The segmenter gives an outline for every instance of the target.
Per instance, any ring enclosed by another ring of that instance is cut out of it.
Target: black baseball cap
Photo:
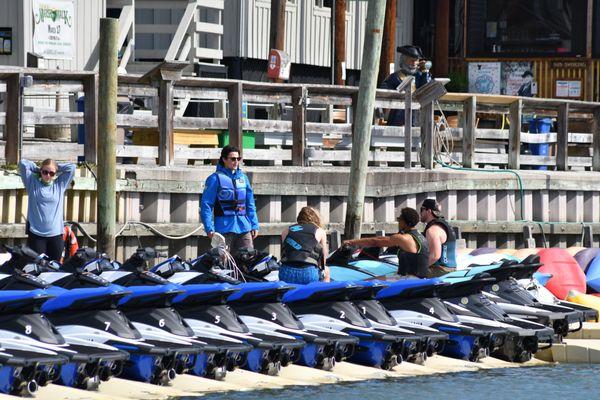
[[[439,203],[437,203],[435,199],[428,198],[430,199],[425,199],[422,204],[421,207],[423,209],[431,210],[433,214],[437,217],[439,217],[442,215],[441,210]]]

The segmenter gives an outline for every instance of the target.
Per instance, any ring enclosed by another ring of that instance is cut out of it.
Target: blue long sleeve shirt
[[[44,237],[58,236],[63,234],[64,224],[64,194],[73,179],[76,168],[74,164],[58,164],[57,177],[52,184],[46,185],[40,181],[39,168],[32,162],[28,160],[21,160],[19,163],[19,168],[21,179],[28,195],[28,211],[27,216],[30,231],[36,235]]]
[[[206,179],[201,201],[200,216],[206,232],[217,232],[222,234],[229,233],[235,233],[239,234],[248,232],[252,230],[259,230],[259,225],[256,213],[256,209],[253,191],[248,178],[239,168],[234,172],[220,165],[217,165],[217,171],[211,175]],[[214,210],[217,199],[217,194],[219,185],[217,173],[222,173],[234,180],[244,179],[246,187],[246,215],[218,216],[214,216]]]

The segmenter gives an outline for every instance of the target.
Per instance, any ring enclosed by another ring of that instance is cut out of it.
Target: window
[[[315,0],[315,6],[319,8],[331,8],[333,5],[333,0]]]
[[[533,0],[529,1],[509,0],[468,0],[467,15],[468,20],[467,29],[467,55],[471,57],[532,56],[570,56],[585,55],[585,45],[587,2],[576,0]]]

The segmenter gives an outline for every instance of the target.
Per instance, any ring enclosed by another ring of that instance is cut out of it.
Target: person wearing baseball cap
[[[429,247],[429,277],[435,277],[440,276],[452,271],[457,267],[456,258],[456,237],[453,230],[445,219],[441,211],[441,206],[437,203],[435,199],[425,199],[422,204],[420,210],[420,221],[426,224],[425,229],[423,233],[427,240]]]
[[[428,69],[428,64],[424,59],[422,51],[420,47],[412,45],[398,46],[396,51],[400,53],[399,63],[400,68],[389,76],[382,82],[381,87],[385,89],[396,90],[403,80],[410,76],[414,77],[411,87],[411,92],[424,85],[432,79]],[[391,109],[388,116],[387,125],[398,126],[404,125],[405,121],[404,110]]]

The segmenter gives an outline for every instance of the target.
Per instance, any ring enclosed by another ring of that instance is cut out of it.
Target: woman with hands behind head
[[[64,226],[64,194],[72,181],[76,166],[71,163],[59,164],[51,159],[45,159],[39,168],[31,161],[22,159],[19,163],[19,168],[21,179],[28,195],[27,230],[28,237],[27,244],[30,248],[38,253],[44,253],[53,260],[60,261],[64,246],[63,238]]]

